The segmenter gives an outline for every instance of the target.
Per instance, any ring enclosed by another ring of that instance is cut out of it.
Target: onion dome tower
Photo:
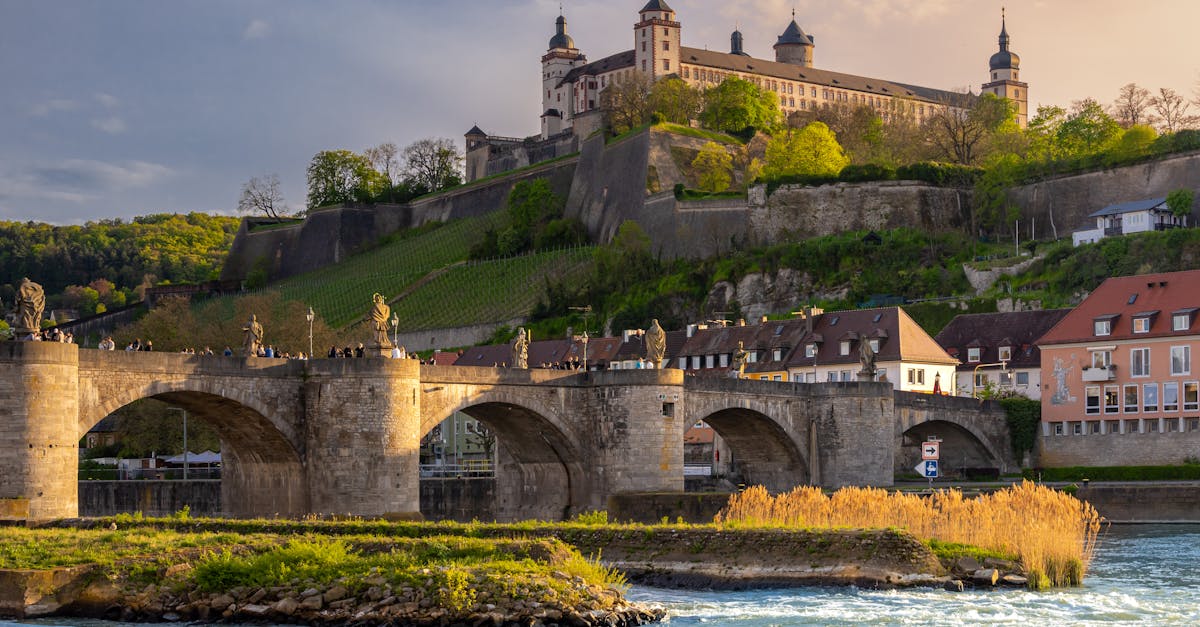
[[[982,85],[982,93],[989,93],[1011,100],[1017,107],[1016,115],[1019,126],[1024,129],[1027,125],[1028,111],[1028,84],[1019,81],[1020,57],[1009,49],[1010,38],[1007,32],[1005,12],[1002,8],[1002,27],[999,36],[999,50],[990,57],[989,62],[990,81]]]

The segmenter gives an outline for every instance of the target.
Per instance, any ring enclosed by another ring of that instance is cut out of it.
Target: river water
[[[1017,590],[974,591],[955,593],[934,589],[879,591],[850,588],[821,588],[727,592],[693,592],[634,587],[628,595],[633,599],[668,609],[672,627],[688,625],[727,625],[741,627],[785,627],[805,625],[975,625],[979,624],[1040,625],[1200,625],[1200,525],[1131,525],[1111,527],[1104,535],[1083,587],[1043,592]]]
[[[1043,592],[1020,590],[972,591],[953,593],[937,589],[915,589],[879,591],[850,588],[818,588],[724,592],[677,591],[635,586],[629,594],[630,599],[667,608],[671,627],[696,625],[750,627],[785,627],[805,625],[960,625],[999,624],[1036,626],[1047,625],[1200,625],[1200,525],[1132,525],[1111,527],[1103,537],[1083,587]],[[120,627],[122,623],[90,620],[44,619],[29,622],[40,625],[65,625],[95,627]]]

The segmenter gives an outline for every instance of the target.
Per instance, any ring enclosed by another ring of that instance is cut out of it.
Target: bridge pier
[[[36,521],[78,517],[78,443],[75,424],[78,413],[78,347],[73,344],[45,342],[1,342],[0,347],[0,429],[0,519],[16,519]]]
[[[304,391],[305,423],[305,461],[311,511],[320,514],[349,514],[368,517],[419,517],[419,465],[420,419],[419,400],[420,364],[414,360],[354,359],[309,361]]]

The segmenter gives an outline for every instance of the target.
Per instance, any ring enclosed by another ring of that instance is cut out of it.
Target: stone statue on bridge
[[[373,304],[369,314],[373,324],[374,334],[374,343],[372,348],[387,349],[392,349],[392,343],[388,336],[388,326],[391,313],[390,307],[386,303],[384,297],[379,293],[373,293]]]
[[[745,366],[748,360],[749,356],[748,352],[744,348],[744,342],[739,340],[737,348],[732,355],[732,361],[729,374],[730,378],[741,378],[744,372]]]
[[[14,338],[18,340],[32,340],[34,335],[41,331],[41,322],[44,310],[45,302],[43,287],[27,278],[23,278],[16,295],[16,325],[14,329]]]
[[[529,340],[525,329],[522,327],[518,329],[518,334],[512,346],[512,357],[510,367],[521,369],[528,369],[528,348]]]
[[[858,375],[860,380],[865,381],[874,381],[877,371],[876,362],[877,354],[869,339],[864,336],[860,340],[860,359],[861,369]]]
[[[653,319],[650,329],[646,331],[644,338],[645,346],[645,358],[647,362],[651,363],[654,369],[660,369],[665,355],[666,347],[666,341],[665,332],[657,319]]]
[[[255,314],[251,314],[246,326],[243,327],[244,337],[244,355],[247,357],[257,356],[263,345],[263,340],[264,330],[262,325],[258,322]]]

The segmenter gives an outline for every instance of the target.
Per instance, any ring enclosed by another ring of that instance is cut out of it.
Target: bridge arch
[[[581,511],[603,507],[604,503],[593,503],[588,498],[595,492],[582,444],[574,429],[551,404],[538,399],[528,388],[523,386],[482,388],[473,386],[468,390],[438,390],[446,393],[440,399],[423,397],[420,434],[422,438],[436,426],[457,412],[461,412],[481,422],[495,434],[497,445],[497,463],[492,515],[498,520],[542,519],[546,520],[567,519]]]
[[[896,459],[898,472],[911,472],[920,459],[920,444],[931,437],[938,437],[942,442],[940,454],[941,471],[942,475],[958,473],[968,468],[976,469],[993,468],[1001,472],[1007,471],[1008,465],[1005,457],[996,451],[994,443],[974,425],[949,419],[939,418],[902,426],[901,440]]]
[[[300,516],[310,510],[303,461],[303,439],[291,421],[285,419],[258,396],[252,387],[230,388],[211,378],[198,377],[173,380],[155,380],[119,388],[107,385],[102,399],[96,386],[81,378],[78,429],[79,438],[106,416],[138,400],[155,399],[188,411],[189,419],[199,419],[215,430],[222,443],[222,508],[225,514],[240,517],[267,516]]]
[[[712,403],[697,399],[698,403],[688,411],[690,425],[703,420],[725,441],[732,454],[732,479],[747,485],[762,485],[772,492],[782,492],[811,482],[808,459],[804,452],[807,445],[807,435],[794,429],[789,418],[780,419],[783,409],[772,402],[744,400],[734,405],[722,402]]]

